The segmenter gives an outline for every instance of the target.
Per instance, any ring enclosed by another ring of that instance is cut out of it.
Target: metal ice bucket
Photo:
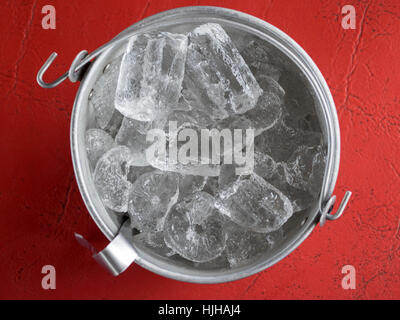
[[[285,257],[306,239],[317,224],[323,225],[326,220],[335,220],[342,214],[351,194],[347,192],[335,215],[331,213],[336,197],[332,195],[338,174],[340,153],[340,135],[336,109],[328,87],[321,73],[306,52],[288,36],[281,31],[264,21],[244,13],[217,7],[184,7],[160,13],[145,19],[131,26],[116,37],[89,55],[84,51],[78,54],[67,73],[51,83],[43,82],[43,75],[57,55],[53,53],[38,73],[37,80],[42,87],[51,88],[56,86],[67,78],[74,82],[80,80],[80,86],[76,96],[71,119],[71,148],[73,164],[78,185],[86,206],[93,219],[104,234],[112,242],[101,252],[94,255],[97,260],[108,268],[115,276],[126,269],[133,261],[152,272],[177,280],[200,283],[218,283],[240,279],[257,273],[273,265]],[[130,232],[119,216],[107,210],[102,203],[94,186],[85,149],[85,131],[93,119],[93,111],[88,102],[94,83],[101,75],[111,60],[122,54],[128,38],[136,33],[157,30],[176,32],[190,31],[195,26],[207,22],[219,23],[231,33],[246,34],[256,36],[269,42],[290,59],[295,67],[301,72],[314,99],[316,113],[318,117],[327,151],[327,160],[324,179],[319,198],[313,206],[303,212],[297,213],[283,226],[284,239],[272,250],[242,266],[234,268],[201,267],[176,257],[165,258],[146,248],[133,244],[130,240]],[[79,234],[77,239],[86,246],[91,247]]]

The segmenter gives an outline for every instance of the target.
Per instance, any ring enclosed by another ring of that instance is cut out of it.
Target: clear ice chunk
[[[207,181],[207,177],[185,174],[187,175],[180,175],[179,178],[179,199],[181,199],[194,193],[201,191],[204,187]]]
[[[133,237],[133,243],[150,249],[160,255],[168,257],[173,255],[176,253],[170,249],[165,243],[164,238],[164,232],[162,231],[156,231],[154,232],[142,232],[134,236]]]
[[[192,137],[186,138],[186,141],[180,141],[178,134],[170,134],[168,141],[162,141],[157,139],[157,148],[151,148],[146,155],[146,160],[154,167],[160,170],[174,172],[181,174],[185,174],[203,176],[218,176],[220,171],[220,164],[213,164],[210,156],[203,156],[201,150],[201,144],[198,138],[200,134],[198,126],[189,123],[187,128],[190,128],[196,130],[197,136],[193,138],[195,142],[191,141]]]
[[[178,193],[179,178],[177,174],[154,171],[156,172],[146,173],[140,176],[133,184],[129,196],[128,211],[131,221],[131,226],[141,231],[162,231],[164,218],[171,206],[177,201]]]
[[[277,168],[277,165],[273,158],[266,154],[258,152],[254,152],[254,172],[261,177],[268,181],[276,172]]]
[[[89,103],[93,108],[96,121],[99,127],[106,130],[107,128],[112,129],[113,124],[118,121],[118,113],[114,114],[115,110],[114,98],[117,86],[119,70],[121,64],[122,56],[113,60],[105,69],[103,73],[94,84],[92,93],[89,99]]]
[[[153,167],[163,171],[175,172],[180,174],[184,174],[202,176],[206,177],[211,176],[218,176],[220,171],[220,165],[214,164],[201,164],[201,161],[197,161],[194,163],[183,164],[179,162],[175,162],[171,161],[169,157],[153,157],[148,161]]]
[[[258,82],[261,88],[263,89],[264,93],[271,94],[273,94],[278,98],[282,100],[286,93],[282,86],[274,79],[271,77],[266,75],[262,75],[258,77]]]
[[[324,176],[325,172],[326,162],[326,155],[324,151],[322,150],[323,151],[319,152],[314,156],[313,161],[313,165],[312,172],[310,178],[309,186],[308,191],[315,196],[318,196],[321,190]]]
[[[215,210],[214,205],[215,200],[212,196],[204,192],[198,192],[184,199],[173,206],[167,215],[164,224],[164,234],[166,244],[173,250],[186,259],[197,262],[206,262],[214,259],[221,255],[225,248],[226,238],[221,219],[219,213]]]
[[[141,34],[135,35],[130,39],[121,64],[115,100],[116,109],[120,111],[125,117],[142,121],[150,121],[163,118],[167,116],[169,111],[177,106],[182,86],[187,48],[187,37],[183,35],[162,32],[157,34]]]
[[[287,162],[285,167],[286,175],[286,179],[289,185],[302,190],[312,192],[320,189],[322,182],[325,166],[325,158],[322,152],[321,146],[316,146],[312,147],[308,146],[299,146]]]
[[[293,212],[301,211],[311,206],[315,199],[312,194],[306,191],[300,190],[288,184],[287,171],[286,163],[277,162],[271,157],[269,155],[258,152],[255,152],[255,164],[254,171],[260,176],[279,190],[289,199],[293,207]]]
[[[250,129],[255,129],[254,125],[253,125],[252,121],[247,118],[246,115],[232,115],[224,119],[217,122],[215,128],[219,130],[220,131],[224,129],[229,129],[232,133],[234,129],[239,129],[243,130]]]
[[[233,183],[240,177],[236,173],[236,169],[238,167],[234,164],[223,164],[221,167],[220,176],[219,174],[217,188],[216,187],[217,191],[219,187],[220,190],[227,188]]]
[[[131,152],[126,146],[118,146],[106,152],[98,161],[94,173],[94,182],[98,193],[104,205],[109,208],[117,212],[126,212],[128,205],[128,198],[130,189],[132,185],[127,179],[131,158]]]
[[[283,113],[283,98],[284,92],[275,92],[271,89],[270,91],[265,91],[259,98],[255,107],[243,114],[237,115],[232,115],[224,119],[217,122],[216,128],[220,130],[227,129],[233,130],[234,129],[240,129],[244,130],[253,128],[255,136],[257,136],[276,125],[281,118]]]
[[[85,142],[86,150],[91,167],[94,169],[99,158],[106,152],[115,146],[114,140],[108,133],[101,129],[94,128],[86,130],[85,138]]]
[[[310,192],[298,189],[290,185],[287,181],[287,171],[285,163],[276,163],[276,170],[274,175],[268,179],[269,184],[270,183],[278,189],[290,200],[293,207],[293,213],[298,212],[308,208],[312,205],[316,198]]]
[[[225,224],[225,230],[227,234],[226,251],[227,258],[231,267],[238,267],[244,265],[250,260],[255,259],[263,254],[264,254],[275,247],[283,237],[282,229],[266,234],[264,233],[258,233],[242,227],[232,222]]]
[[[204,187],[203,186],[203,191],[206,192],[215,197],[217,195],[219,186],[218,182],[219,178],[219,176],[212,176],[206,178],[206,183]],[[221,169],[222,171],[222,167],[221,165]]]
[[[266,154],[255,152],[254,155],[254,173],[263,178],[280,191],[290,200],[293,208],[293,213],[296,212],[301,211],[311,206],[315,199],[310,192],[298,189],[287,183],[287,173],[286,164],[282,163],[276,163],[273,158]],[[214,192],[218,192],[218,189],[223,190],[242,177],[236,174],[236,165],[231,165],[223,164],[221,168],[220,174],[218,178],[218,182],[214,188]]]
[[[192,97],[196,97],[196,105],[201,108],[214,119],[222,119],[227,118],[230,114],[243,113],[253,108],[262,92],[260,87],[249,68],[227,34],[220,25],[214,23],[210,23],[199,26],[188,34],[188,39],[189,37],[184,82],[183,84],[184,90],[183,94],[190,93]]]
[[[252,122],[252,126],[255,130],[255,136],[257,136],[276,125],[281,117],[283,112],[282,101],[276,94],[272,93],[264,93],[259,99],[256,107],[246,113],[245,116]]]
[[[132,165],[137,166],[145,166],[149,165],[146,159],[146,150],[150,144],[146,140],[148,130],[155,128],[162,128],[164,124],[163,120],[151,122],[147,122],[130,119],[125,117],[122,122],[122,124],[115,138],[116,143],[120,145],[124,145],[130,148],[132,155]]]
[[[278,81],[282,73],[282,66],[278,66],[278,64],[273,57],[275,57],[270,46],[265,45],[265,41],[261,42],[256,40],[251,40],[248,44],[241,52],[243,58],[246,62],[256,78],[261,76],[266,75]]]
[[[304,108],[304,104],[300,104],[296,99],[287,98],[285,104],[285,120],[288,125],[301,130],[306,131],[320,132],[318,116],[316,115],[314,110],[309,110],[309,108]]]
[[[280,191],[262,178],[255,174],[247,176],[243,176],[238,179],[228,187],[220,191],[216,203],[216,207],[222,213],[241,226],[252,230],[258,232],[266,233],[274,231],[278,229],[290,218],[293,213],[293,208],[289,199]]]
[[[265,154],[258,152],[254,152],[254,165],[253,170],[249,172],[243,171],[242,175],[246,175],[254,173],[268,181],[268,179],[272,177],[276,174],[277,168],[277,163],[269,156]],[[220,174],[218,180],[218,185],[221,191],[222,190],[228,187],[242,176],[238,174],[237,170],[238,166],[235,164],[222,164]]]
[[[197,108],[194,108],[189,110],[172,110],[168,116],[165,129],[169,129],[167,127],[170,121],[174,121],[177,123],[177,127],[178,131],[182,128],[196,126],[200,128],[206,128],[215,122],[205,113],[201,109]],[[175,132],[170,132],[168,133],[172,134]]]
[[[211,151],[217,158],[222,160],[225,157],[229,157],[234,163],[235,157],[235,152],[240,152],[245,147],[247,142],[253,142],[256,130],[251,120],[250,120],[244,115],[232,115],[227,118],[216,122],[214,125],[209,127],[209,136],[211,147]],[[239,129],[242,130],[240,139],[235,138],[235,130]],[[248,129],[253,129],[253,132],[245,131]],[[226,140],[225,133],[228,133],[227,138]],[[219,145],[219,149],[214,148]]]
[[[322,135],[318,132],[308,132],[290,127],[281,119],[276,125],[259,135],[255,139],[255,150],[269,155],[277,162],[287,161],[300,144],[301,145],[313,146],[321,144]]]
[[[104,127],[104,131],[105,131],[110,134],[113,138],[115,138],[122,124],[124,117],[120,112],[115,109],[110,120],[106,126]]]
[[[129,182],[133,183],[142,175],[146,173],[149,173],[155,171],[156,169],[151,166],[136,166],[132,165],[134,166],[130,166],[128,175],[127,177]]]

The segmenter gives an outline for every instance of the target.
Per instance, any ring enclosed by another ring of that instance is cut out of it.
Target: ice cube
[[[240,54],[233,44],[230,38],[220,25],[213,23],[209,23],[200,26],[193,30],[188,36],[189,37],[184,82],[183,86],[186,93],[191,93],[192,97],[196,97],[196,105],[201,108],[214,119],[223,119],[227,117],[231,114],[239,113],[243,113],[254,107],[262,91],[252,73]]]
[[[105,131],[110,134],[113,138],[115,138],[122,124],[124,117],[120,112],[115,109],[110,120],[106,126],[104,127],[104,131]]]
[[[283,112],[282,100],[274,93],[269,93],[265,92],[259,99],[256,107],[246,113],[245,116],[251,121],[253,129],[255,127],[255,136],[257,136],[276,125],[281,117]]]
[[[286,99],[285,106],[286,115],[285,116],[285,120],[288,125],[301,130],[306,131],[320,132],[319,122],[318,117],[314,110],[310,111],[304,108],[304,106],[300,104],[297,100],[293,99]]]
[[[252,171],[240,173],[237,169],[240,168],[235,164],[222,164],[218,182],[218,184],[220,189],[222,190],[230,186],[234,182],[239,179],[241,175],[246,175],[250,174],[254,172],[255,173],[266,180],[267,180],[276,174],[277,166],[276,162],[269,156],[265,154],[258,152],[254,152],[254,166]]]
[[[128,175],[127,177],[129,182],[133,183],[142,175],[146,173],[149,173],[154,171],[157,169],[155,169],[151,166],[130,166]]]
[[[255,150],[269,155],[277,162],[287,161],[300,144],[301,145],[313,146],[321,144],[322,135],[318,132],[307,132],[290,127],[281,119],[276,125],[259,135],[255,139]]]
[[[167,257],[171,256],[175,254],[165,243],[164,238],[164,232],[162,231],[156,231],[154,232],[143,232],[133,236],[133,242],[138,245],[143,247],[148,248],[160,255]]]
[[[178,131],[182,128],[196,126],[200,128],[205,128],[214,123],[212,119],[206,113],[202,112],[202,110],[198,108],[196,108],[189,110],[174,110],[169,113],[165,127],[167,132],[170,121],[174,121],[177,123],[177,127]],[[169,134],[174,134],[174,132],[169,132]]]
[[[201,164],[200,161],[193,163],[183,164],[178,162],[174,163],[170,161],[168,157],[164,158],[160,157],[152,157],[149,162],[153,167],[158,169],[162,171],[175,172],[181,174],[185,174],[203,176],[205,177],[210,176],[218,176],[220,171],[220,165],[208,164]]]
[[[238,165],[232,164],[222,164],[220,174],[218,178],[218,186],[220,190],[221,190],[228,187],[238,179],[239,177],[236,172],[237,166]]]
[[[133,184],[129,196],[128,211],[131,221],[131,226],[141,231],[162,231],[164,218],[169,209],[177,200],[179,189],[178,190],[179,179],[178,175],[173,173],[166,173],[158,171],[155,171],[150,173],[146,173],[140,176]]]
[[[261,88],[263,89],[264,93],[270,94],[274,94],[277,98],[282,99],[283,99],[286,93],[282,86],[273,78],[267,75],[260,75],[258,78],[258,82]]]
[[[238,153],[246,147],[246,143],[250,147],[253,143],[256,129],[251,120],[250,120],[244,115],[232,115],[227,118],[216,122],[213,126],[209,126],[207,135],[209,138],[212,155],[216,156],[218,160],[228,156],[234,163],[235,159],[235,153]],[[251,130],[245,131],[248,129],[253,129]],[[215,148],[219,146],[219,149]]]
[[[254,152],[254,172],[261,177],[268,181],[276,172],[277,168],[277,164],[273,158],[266,154],[258,152]]]
[[[315,196],[318,196],[321,190],[323,180],[325,172],[326,162],[326,154],[323,150],[319,150],[317,154],[315,155],[313,159],[312,172],[310,177],[309,188],[308,187],[309,192]]]
[[[164,122],[162,120],[158,121],[150,122],[139,121],[134,119],[124,118],[121,126],[114,140],[120,145],[124,145],[130,148],[132,155],[132,165],[139,166],[145,166],[149,165],[146,159],[146,150],[150,144],[146,141],[146,137],[148,130],[155,128],[161,128],[164,126]]]
[[[315,200],[315,196],[313,196],[310,192],[298,189],[290,185],[287,181],[287,171],[286,164],[281,162],[276,164],[276,168],[275,173],[272,177],[268,178],[268,182],[275,186],[279,190],[290,200],[293,207],[293,212],[301,211],[308,208],[312,205]]]
[[[179,199],[181,199],[187,196],[202,190],[204,187],[207,181],[207,177],[201,176],[192,175],[186,174],[188,175],[179,175]]]
[[[241,53],[244,59],[257,79],[258,81],[258,77],[266,75],[278,81],[282,72],[282,66],[279,67],[274,58],[274,55],[271,47],[266,44],[266,41],[261,41],[254,39],[249,42],[245,49],[241,51]]]
[[[277,182],[274,179],[269,182],[282,192],[290,201],[292,205],[293,209],[293,213],[299,212],[304,210],[312,206],[316,199],[309,192],[294,188],[287,183]]]
[[[293,212],[293,208],[289,199],[280,191],[262,178],[255,174],[247,176],[242,176],[225,189],[220,191],[216,202],[216,206],[219,211],[241,226],[251,229],[257,232],[261,232],[266,233],[274,231],[278,229],[289,219]]]
[[[115,109],[114,98],[117,86],[119,72],[122,56],[120,56],[112,61],[94,84],[92,93],[89,100],[89,104],[93,107],[94,111],[95,118],[98,125],[101,129],[105,129],[108,127],[112,127],[113,123],[115,123],[118,117],[118,112],[114,116]]]
[[[255,161],[254,172],[264,179],[280,191],[289,199],[291,203],[293,208],[293,212],[301,211],[311,206],[313,201],[315,200],[313,196],[308,192],[294,188],[294,187],[287,183],[287,172],[286,163],[277,162],[271,157],[269,155],[258,152],[255,152]]]
[[[315,191],[319,193],[321,187],[325,166],[325,158],[323,154],[321,146],[299,146],[286,163],[286,179],[289,184],[294,187],[306,191],[315,192]]]
[[[157,159],[151,164],[155,167],[163,171],[167,171],[174,172],[182,174],[186,174],[203,176],[207,177],[208,176],[219,176],[220,166],[218,165],[193,165],[189,164],[189,165],[174,164],[170,164],[168,160],[164,161]]]
[[[180,95],[184,71],[187,47],[187,37],[183,35],[162,32],[157,34],[141,34],[135,35],[130,39],[122,61],[115,98],[116,108],[126,117],[142,121],[150,121],[166,117],[170,109],[176,107]]]
[[[204,262],[212,260],[216,258],[224,251],[226,239],[219,213],[214,209],[214,198],[210,195],[204,192],[198,192],[184,199],[173,206],[167,215],[164,224],[164,234],[166,244],[173,250],[186,259],[197,262]]]
[[[259,76],[259,83],[263,90],[263,95],[259,99],[256,107],[249,111],[246,115],[254,124],[254,125],[258,130],[257,135],[273,127],[278,121],[284,113],[284,107],[283,105],[284,101],[285,91],[280,85],[280,84],[270,77],[265,75]]]
[[[114,139],[107,133],[103,130],[95,128],[86,131],[85,137],[85,141],[86,151],[88,156],[89,162],[92,168],[95,168],[97,162],[102,155],[109,150],[115,146]]]
[[[128,205],[128,198],[130,189],[132,185],[127,179],[131,158],[131,152],[126,146],[117,146],[106,152],[98,161],[94,173],[94,182],[98,193],[105,206],[117,212],[126,212]]]
[[[255,152],[254,155],[254,167],[253,172],[264,179],[269,183],[275,187],[290,200],[293,208],[293,212],[301,211],[311,206],[315,199],[310,192],[297,189],[287,183],[287,171],[285,163],[276,163],[273,158],[266,154]],[[234,164],[230,165],[224,164],[221,168],[220,174],[218,178],[218,183],[215,189],[223,190],[231,186],[232,183],[241,178],[241,176],[237,174],[236,169],[239,167]],[[248,173],[242,174],[247,175]]]
[[[236,129],[246,130],[247,129],[255,129],[251,120],[249,120],[246,116],[246,114],[242,115],[232,115],[227,118],[224,119],[216,122],[215,128],[219,130],[220,131],[224,129],[229,129],[233,134],[233,130]]]
[[[233,130],[234,129],[240,129],[244,130],[249,129],[253,129],[256,136],[271,128],[276,124],[277,124],[283,113],[282,98],[272,91],[265,91],[259,98],[255,107],[243,114],[239,115],[232,115],[224,119],[217,122],[216,128],[220,130],[227,129]]]
[[[212,176],[206,178],[206,183],[204,187],[203,186],[203,191],[208,193],[215,197],[217,195],[219,186],[218,185],[219,176]],[[221,169],[222,171],[222,166]]]
[[[231,267],[237,267],[242,266],[249,262],[249,260],[255,259],[275,247],[279,241],[283,238],[283,234],[282,229],[266,234],[262,233],[258,233],[242,227],[233,222],[225,224],[225,230],[227,234],[226,251],[227,258]]]
[[[194,142],[189,138],[184,141],[180,141],[178,134],[170,135],[167,142],[166,139],[157,139],[156,146],[158,148],[151,148],[147,154],[146,152],[146,160],[154,167],[160,170],[174,172],[182,174],[186,174],[202,176],[218,176],[220,171],[220,164],[213,164],[210,156],[203,156],[201,150],[201,144],[198,138],[200,136],[200,132],[195,138],[193,136]],[[196,130],[200,129],[194,125],[192,129]],[[186,150],[185,146],[191,145]],[[191,149],[196,148],[196,151]]]

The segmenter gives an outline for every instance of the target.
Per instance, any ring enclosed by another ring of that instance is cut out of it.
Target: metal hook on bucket
[[[37,77],[37,81],[40,86],[44,88],[53,88],[57,86],[65,80],[69,78],[71,82],[75,82],[81,79],[84,71],[83,67],[85,66],[92,60],[98,56],[107,49],[111,47],[121,43],[125,41],[133,35],[130,34],[125,34],[116,37],[107,43],[101,46],[89,54],[86,50],[83,50],[77,54],[77,55],[74,59],[68,72],[65,73],[61,76],[52,82],[45,82],[43,79],[44,74],[53,62],[57,56],[56,52],[52,53],[43,65],[38,72]]]
[[[321,210],[320,224],[321,228],[326,222],[326,220],[332,220],[330,221],[336,220],[342,215],[352,194],[352,192],[347,190],[335,214],[330,214],[336,201],[336,195],[332,196]]]
[[[57,86],[65,80],[69,78],[71,82],[75,82],[79,80],[81,76],[83,71],[82,67],[86,65],[90,60],[92,58],[84,59],[88,57],[88,52],[85,50],[81,50],[74,59],[68,72],[65,73],[61,76],[52,82],[47,83],[43,79],[44,74],[56,58],[58,53],[54,52],[52,53],[40,69],[37,75],[37,81],[40,86],[44,88],[53,88]]]

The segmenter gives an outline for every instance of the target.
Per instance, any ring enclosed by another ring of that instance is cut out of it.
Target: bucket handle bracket
[[[53,62],[57,56],[56,52],[52,53],[39,70],[36,78],[39,85],[44,88],[53,88],[57,86],[61,83],[68,78],[72,82],[80,81],[82,78],[86,68],[90,62],[106,50],[116,45],[118,45],[124,42],[132,36],[131,34],[123,34],[125,35],[120,35],[114,38],[110,41],[97,48],[97,49],[88,54],[87,50],[83,50],[78,53],[74,59],[68,72],[65,73],[55,80],[51,82],[45,82],[43,79],[44,74]]]
[[[93,257],[97,262],[108,270],[112,275],[117,276],[123,272],[136,260],[137,256],[136,250],[132,247],[131,243],[129,225],[129,220],[126,220],[121,227],[117,235],[102,251],[98,252],[96,250],[82,235],[76,233],[74,234],[76,239],[80,245],[91,251]]]
[[[46,82],[42,79],[47,70],[55,60],[58,54],[55,52],[52,53],[40,69],[37,74],[37,81],[40,86],[44,88],[53,88],[57,86],[61,83],[68,78],[73,83],[81,80],[84,72],[84,66],[87,66],[91,58],[88,59],[88,52],[85,50],[83,50],[77,54],[72,63],[68,72],[65,73],[61,76],[55,80],[51,82]]]
[[[335,195],[331,197],[321,209],[320,219],[319,222],[321,227],[325,225],[326,221],[327,220],[334,221],[332,220],[337,220],[343,213],[345,209],[352,194],[351,190],[346,192],[336,212],[337,213],[331,214],[333,208],[336,201],[336,197]]]

